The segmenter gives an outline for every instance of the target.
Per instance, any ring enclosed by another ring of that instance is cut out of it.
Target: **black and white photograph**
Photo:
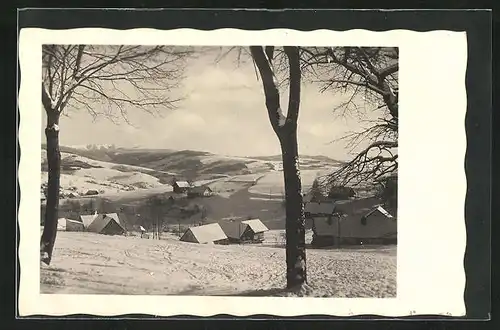
[[[307,295],[323,297],[396,297],[396,279],[398,132],[398,47],[303,47],[293,46],[207,47],[112,45],[43,45],[43,79],[42,102],[47,117],[42,132],[46,139],[42,146],[41,212],[42,240],[41,293],[220,295]]]
[[[29,284],[44,297],[115,297],[114,302],[139,296],[292,298],[356,298],[371,298],[372,306],[409,301],[416,275],[426,282],[431,273],[414,274],[422,257],[408,252],[416,243],[425,245],[445,228],[440,223],[432,234],[427,226],[423,237],[410,237],[412,229],[441,215],[436,202],[410,197],[411,193],[422,194],[421,176],[416,172],[423,161],[420,144],[409,136],[412,130],[398,131],[415,124],[410,102],[421,97],[411,84],[411,52],[404,49],[404,33],[392,38],[359,37],[360,42],[347,42],[347,37],[291,44],[292,36],[281,43],[272,38],[247,37],[241,31],[241,44],[235,36],[222,43],[213,31],[211,42],[192,44],[196,30],[181,43],[145,40],[125,31],[94,41],[88,36],[72,40],[66,36],[40,41],[39,59],[23,67],[41,72],[28,84],[41,86],[41,94],[33,94],[28,102],[40,107],[40,121],[29,124],[39,130],[30,145],[41,167],[30,164],[30,191],[37,193],[29,198],[33,217],[23,223],[31,232],[38,225],[39,253],[33,244],[29,256],[39,255],[37,285]],[[458,180],[455,195],[448,195],[448,205],[463,203],[465,184]],[[457,282],[452,280],[438,292],[459,296],[453,289],[464,285],[459,273]],[[465,56],[455,59],[459,74],[465,75]],[[427,134],[419,127],[423,142],[432,138],[434,128],[429,124]],[[442,182],[456,178],[456,167],[451,167]],[[448,38],[455,41],[458,49],[465,44],[461,34]],[[400,125],[400,103],[406,113],[405,126]],[[465,107],[465,88],[463,98],[455,97],[459,107]],[[460,225],[457,240],[450,239],[450,246],[461,243]],[[398,187],[399,172],[408,179]],[[429,47],[417,40],[414,47]],[[461,222],[450,213],[450,221]]]

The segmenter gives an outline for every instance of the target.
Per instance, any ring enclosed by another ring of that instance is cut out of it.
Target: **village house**
[[[81,167],[80,166],[76,166],[71,164],[62,164],[61,166],[61,170],[64,171],[76,171],[81,169]]]
[[[191,187],[191,185],[186,181],[177,181],[173,183],[173,191],[176,193],[180,194],[188,192],[188,191]]]
[[[262,243],[264,240],[264,233],[269,230],[259,219],[250,219],[252,220],[238,221],[223,221],[219,223],[224,232],[228,238],[230,243]]]
[[[84,194],[88,196],[94,195],[98,195],[100,193],[96,190],[92,189],[88,190],[86,190],[88,191]]]
[[[260,219],[248,219],[250,220],[246,220],[242,221],[242,223],[248,225],[250,233],[251,233],[253,243],[254,242],[263,242],[264,240],[264,233],[268,231],[269,230]]]
[[[97,212],[92,215],[84,215],[80,216],[82,222],[84,227],[85,231],[92,232],[109,235],[121,235],[126,233],[127,231],[125,227],[121,222],[119,217],[117,213],[99,214]]]
[[[122,235],[126,233],[126,228],[122,225],[118,216],[116,213],[110,213],[108,214],[102,214],[98,215],[86,229],[86,231],[91,232],[108,235]]]
[[[187,242],[203,244],[228,244],[228,238],[218,223],[210,224],[192,227],[188,228],[181,237],[179,241]]]
[[[196,187],[190,188],[187,193],[187,197],[190,198],[203,197],[207,197],[211,196],[213,192],[211,188],[207,186],[198,186]]]
[[[321,214],[311,216],[313,223],[313,246],[328,246],[346,244],[346,245],[371,244],[395,244],[397,241],[397,220],[382,207],[378,198],[366,198],[356,200],[335,202],[332,216],[328,216]]]
[[[84,231],[84,226],[82,221],[64,218],[59,218],[58,221],[57,230],[64,231]]]
[[[253,236],[248,225],[242,223],[238,221],[221,221],[219,224],[227,237],[230,243],[240,243],[244,241],[252,240]]]

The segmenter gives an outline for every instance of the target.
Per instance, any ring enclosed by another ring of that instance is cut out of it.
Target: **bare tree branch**
[[[168,92],[178,87],[179,82],[183,75],[185,60],[194,54],[189,48],[179,48],[163,46],[148,47],[142,46],[105,46],[81,45],[75,46],[45,45],[43,49],[44,65],[45,71],[43,84],[47,86],[46,93],[48,97],[56,102],[51,107],[61,113],[69,106],[76,109],[82,107],[88,110],[93,107],[104,102],[108,102],[108,110],[114,109],[126,119],[126,113],[129,109],[138,108],[153,114],[153,108],[172,108],[182,97],[171,97]],[[103,112],[93,110],[92,115],[104,115],[109,118],[111,111]],[[58,90],[52,87],[58,85]]]
[[[399,155],[394,155],[391,150],[397,148],[397,142],[391,141],[378,141],[373,143],[363,150],[353,159],[332,174],[323,177],[321,183],[326,186],[338,186],[357,185],[366,182],[371,182],[387,174],[395,171],[398,167],[397,159]]]
[[[369,142],[369,147],[357,153],[351,161],[324,178],[323,183],[330,185],[335,184],[359,184],[372,181],[385,173],[397,170],[398,108],[398,48],[370,47],[308,47],[301,49],[301,66],[310,81],[320,85],[320,92],[337,92],[348,95],[347,99],[334,108],[335,113],[340,111],[340,115],[355,114],[363,124],[362,116],[365,111],[381,111],[385,114],[377,120],[366,122],[366,126],[359,131],[351,132],[336,141],[343,140],[348,141],[347,146],[353,151],[365,142]],[[365,106],[360,105],[360,96],[367,102],[375,105],[371,110],[367,110]]]

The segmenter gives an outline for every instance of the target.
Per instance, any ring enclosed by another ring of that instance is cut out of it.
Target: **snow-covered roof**
[[[85,227],[85,228],[89,228],[88,227],[98,216],[97,214],[93,214],[91,215],[81,215],[80,217]]]
[[[117,213],[109,213],[104,215],[113,219],[118,223],[121,224],[119,217]]]
[[[98,215],[94,220],[88,227],[88,231],[99,233],[112,221],[114,221],[121,227],[123,231],[127,231],[124,227],[120,222],[118,217],[116,213],[109,213],[111,214],[99,215]]]
[[[380,205],[374,208],[369,212],[365,215],[365,217],[369,217],[370,216],[374,213],[376,212],[380,212],[383,215],[388,218],[393,218],[393,216],[386,210]]]
[[[181,188],[189,188],[191,185],[186,181],[176,181],[176,185]]]
[[[243,224],[247,224],[251,228],[254,233],[259,233],[264,232],[269,230],[262,222],[260,219],[252,219],[248,220],[242,221]]]
[[[188,229],[193,235],[199,243],[203,244],[223,240],[228,238],[218,223],[214,223],[212,224],[203,225],[201,226],[191,227]]]

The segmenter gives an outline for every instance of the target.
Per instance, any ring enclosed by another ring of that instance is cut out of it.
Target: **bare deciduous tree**
[[[300,103],[301,83],[301,74],[299,52],[298,47],[282,47],[288,61],[289,80],[288,78],[289,89],[288,110],[285,117],[280,106],[280,98],[277,80],[273,68],[274,47],[250,46],[250,52],[261,76],[265,97],[265,101],[271,125],[279,140],[281,146],[285,187],[286,213],[286,249],[287,283],[288,288],[300,286],[307,281],[306,274],[306,261],[304,215],[301,188],[301,181],[299,167],[299,158],[297,138],[297,123]]]
[[[85,109],[95,118],[102,115],[113,121],[122,116],[128,122],[127,111],[133,109],[141,109],[153,114],[163,109],[174,107],[179,98],[172,97],[172,92],[178,85],[183,73],[184,61],[192,52],[188,49],[182,49],[178,47],[157,46],[153,47],[137,46],[65,45],[43,45],[42,50],[42,63],[43,67],[42,84],[42,105],[47,117],[47,124],[45,130],[47,142],[48,177],[48,192],[44,228],[41,239],[41,259],[45,264],[50,264],[57,231],[61,158],[59,148],[59,118],[70,109],[80,110]]]
[[[301,66],[308,78],[320,84],[320,92],[334,91],[345,94],[349,97],[333,110],[343,115],[355,115],[366,125],[361,131],[353,132],[341,139],[348,140],[348,147],[356,148],[363,142],[369,141],[369,145],[358,152],[353,159],[326,177],[323,183],[331,185],[356,185],[362,182],[370,182],[390,173],[394,173],[398,167],[398,119],[399,115],[398,100],[398,89],[399,53],[397,48],[371,47],[314,47],[310,48],[301,48]],[[379,111],[382,116],[376,120],[363,121],[362,117],[366,111]]]

